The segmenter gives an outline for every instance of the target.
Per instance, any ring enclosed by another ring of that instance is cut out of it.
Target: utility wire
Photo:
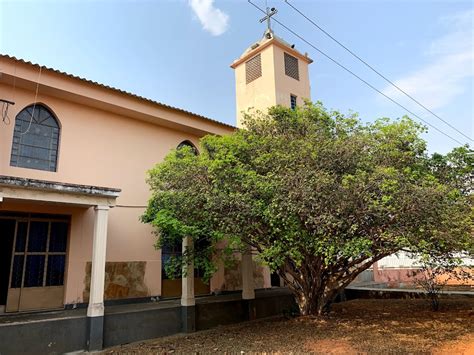
[[[321,27],[313,20],[307,16],[295,6],[287,0],[283,0],[285,3],[302,16],[327,36],[339,45],[357,59],[379,76],[406,96],[444,123],[463,136],[473,142],[474,140],[452,125],[423,104],[415,98],[409,94],[388,78],[359,56],[350,49],[343,44]]]
[[[442,134],[459,144],[463,145],[465,144],[446,133],[427,121],[384,93],[365,80],[355,73],[331,57],[323,51],[318,48],[313,44],[300,35],[277,19],[273,18],[273,20],[285,29],[314,49],[331,61],[355,77],[361,81],[366,85],[409,113],[437,131]],[[250,0],[247,1],[256,8],[263,13],[267,13],[256,4],[255,4]]]
[[[27,127],[26,131],[22,132],[20,132],[20,136],[24,135],[28,133],[31,127],[36,106],[37,102],[38,93],[40,81],[42,70],[42,66],[39,66],[39,72],[37,81],[36,86],[35,94],[34,98],[34,102],[32,110],[28,127]]]
[[[11,122],[11,120],[8,114],[9,107],[10,103],[6,102],[2,102],[1,114],[3,123],[4,123],[7,125],[9,125]]]

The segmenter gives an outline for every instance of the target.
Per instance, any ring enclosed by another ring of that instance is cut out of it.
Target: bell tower
[[[243,113],[252,108],[264,112],[270,107],[276,105],[281,105],[293,108],[298,105],[302,105],[304,99],[310,99],[310,88],[308,66],[312,61],[306,54],[302,54],[284,40],[276,36],[270,26],[270,18],[277,10],[267,8],[267,15],[260,22],[267,21],[267,28],[262,39],[252,45],[237,59],[231,65],[235,72],[237,121],[237,127],[242,127]]]

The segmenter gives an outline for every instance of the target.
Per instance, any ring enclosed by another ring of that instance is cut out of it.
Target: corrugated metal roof
[[[85,82],[110,90],[144,101],[150,103],[169,109],[177,111],[183,113],[221,125],[235,129],[236,127],[232,125],[192,112],[176,107],[165,104],[133,93],[110,86],[91,80],[71,74],[55,69],[44,66],[21,59],[8,55],[4,54],[0,54],[0,58],[4,58],[16,61],[20,63],[42,68],[67,77]]]

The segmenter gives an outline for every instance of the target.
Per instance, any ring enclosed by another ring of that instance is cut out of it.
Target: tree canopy
[[[202,139],[198,156],[186,147],[173,151],[149,172],[148,181],[153,193],[142,220],[153,225],[157,232],[157,247],[176,242],[189,235],[195,242],[206,240],[209,244],[189,255],[211,276],[219,258],[230,259],[235,251],[248,244],[258,251],[261,259],[281,276],[294,294],[303,314],[320,314],[326,310],[340,291],[360,273],[382,258],[403,249],[426,255],[450,256],[460,252],[473,252],[471,202],[466,192],[473,166],[472,153],[468,147],[461,147],[447,155],[428,156],[425,142],[420,136],[425,128],[406,117],[394,121],[384,118],[365,124],[354,114],[347,115],[326,109],[320,104],[308,104],[295,110],[277,106],[264,113],[248,114],[245,119],[245,127],[228,136],[207,136]]]

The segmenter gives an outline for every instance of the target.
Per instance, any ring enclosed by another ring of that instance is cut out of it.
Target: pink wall
[[[231,132],[232,128],[197,119],[183,113],[164,111],[163,116],[176,121],[166,123],[167,127],[153,123],[151,119],[138,119],[109,111],[109,102],[113,99],[109,90],[86,85],[79,81],[43,71],[43,83],[49,82],[50,86],[40,86],[37,102],[45,104],[59,119],[61,126],[59,154],[57,172],[50,172],[9,166],[15,115],[25,107],[34,102],[34,88],[22,79],[17,79],[17,85],[14,90],[5,73],[0,79],[0,97],[16,102],[8,109],[12,122],[8,125],[0,123],[0,175],[4,175],[70,183],[119,188],[123,191],[117,201],[117,205],[146,205],[150,194],[145,180],[146,171],[162,160],[168,152],[184,140],[189,140],[198,145],[199,137],[207,130],[216,133]],[[161,294],[161,254],[153,248],[154,240],[150,226],[140,223],[139,218],[144,209],[115,207],[110,211],[108,228],[107,261],[147,261],[145,280],[150,295]],[[42,205],[11,204],[5,202],[0,205],[1,210],[13,209],[34,212],[67,213],[72,215],[72,221],[65,303],[81,302],[84,287],[85,265],[91,258],[91,242],[93,227],[93,210]],[[131,104],[122,111],[128,113],[131,107],[138,118],[138,110],[151,110],[148,103],[141,103],[122,94],[115,94],[119,103]],[[37,73],[26,65],[15,64],[15,71],[25,79],[37,79]],[[195,127],[179,129],[181,123],[191,119]],[[69,96],[61,94],[62,89],[82,94],[79,99],[74,93]],[[61,96],[70,97],[75,101],[67,100]],[[101,98],[104,102],[98,102],[96,98]],[[14,64],[5,61],[6,66]],[[7,67],[6,72],[14,70]],[[156,122],[162,123],[158,116]]]
[[[395,288],[399,287],[400,283],[407,284],[413,284],[417,279],[423,277],[420,275],[413,275],[419,269],[413,268],[380,268],[374,263],[374,282],[379,283],[386,283],[389,287],[393,287]],[[474,286],[474,271],[471,269],[464,269],[470,272],[472,276],[470,279],[462,280],[454,278],[450,278],[446,283],[448,285],[470,285]],[[438,279],[440,283],[444,283],[448,276],[440,275]]]

